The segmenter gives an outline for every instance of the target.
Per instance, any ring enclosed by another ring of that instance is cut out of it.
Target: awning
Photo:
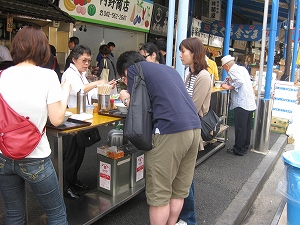
[[[63,11],[58,7],[52,4],[49,4],[46,6],[24,2],[19,1],[15,0],[0,0],[0,11],[2,15],[8,13],[23,15],[47,20],[47,19],[56,21],[60,21],[70,23],[74,23],[75,25],[76,20],[67,13]]]

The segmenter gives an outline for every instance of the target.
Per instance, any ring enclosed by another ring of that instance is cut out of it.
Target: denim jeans
[[[190,191],[188,197],[184,199],[184,202],[183,207],[179,216],[179,219],[181,219],[185,221],[188,225],[195,225],[197,224],[196,217],[195,207],[194,200],[194,182],[193,180],[190,189]]]
[[[26,197],[25,192],[25,181],[29,184],[34,194],[43,208],[47,216],[48,222],[49,225],[67,225],[66,207],[58,185],[58,180],[50,157],[38,159],[31,159],[13,160],[0,154],[0,189],[6,208],[6,225],[21,225],[25,224]]]

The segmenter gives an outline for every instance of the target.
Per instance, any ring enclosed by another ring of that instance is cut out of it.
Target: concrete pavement
[[[217,152],[209,158],[196,167],[194,176],[195,188],[195,196],[197,220],[197,225],[202,225],[206,224],[211,225],[216,224],[221,225],[241,224],[244,218],[262,189],[264,184],[270,175],[286,144],[286,135],[271,133],[269,151],[266,155],[252,150],[242,157],[231,155],[226,152],[226,148],[232,147],[234,140],[234,128],[230,126],[228,133],[226,147]],[[94,225],[122,225],[135,224],[142,225],[149,224],[148,211],[148,207],[145,197],[145,193],[142,192],[133,198],[94,223]],[[81,180],[89,185],[93,190],[97,185],[96,179],[97,173],[97,164],[95,146],[92,146],[87,149],[84,161],[78,175]],[[33,219],[43,214],[41,209],[29,190],[28,194],[29,202],[29,218]],[[113,127],[102,127],[100,131],[102,138],[100,145],[106,142],[106,134]],[[3,203],[0,196],[0,225],[4,224],[4,216]],[[69,207],[76,207],[77,200],[64,199]],[[255,225],[261,223],[251,223]],[[279,207],[274,205],[276,209]]]

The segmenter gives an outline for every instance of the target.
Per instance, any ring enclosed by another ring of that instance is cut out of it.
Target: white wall
[[[87,31],[79,31],[80,25],[76,25],[77,31],[73,32],[73,36],[77,36],[80,40],[80,44],[86,45],[91,48],[92,54],[92,66],[96,66],[96,58],[99,51],[100,44],[103,40],[103,34],[106,45],[109,41],[114,42],[116,46],[113,52],[116,58],[125,51],[132,50],[138,50],[139,43],[145,43],[145,33],[134,31],[117,29],[97,26],[95,25],[86,25]],[[84,29],[84,24],[83,27]]]

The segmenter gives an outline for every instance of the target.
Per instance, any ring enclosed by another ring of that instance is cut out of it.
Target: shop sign
[[[199,37],[202,42],[204,45],[208,45],[209,43],[209,34],[203,33],[201,31]]]
[[[8,14],[7,17],[7,27],[6,25],[7,29],[6,27],[7,32],[12,32],[13,28],[13,18],[12,14]]]
[[[149,32],[151,20],[152,11],[153,7],[153,1],[149,0],[64,0],[59,2],[59,7],[77,20],[80,21],[116,27],[133,30],[144,32]]]
[[[200,37],[201,21],[201,20],[194,18],[192,18],[191,33],[191,37]]]
[[[255,25],[254,25],[232,24],[231,27],[230,38],[234,40],[252,41],[256,41],[261,40],[262,36],[262,24],[256,25]],[[202,23],[201,30],[199,31],[206,33],[221,37],[225,37],[225,22],[223,21],[203,21]],[[277,28],[277,33],[279,33],[281,23],[278,23]],[[269,27],[268,25],[267,32],[267,37],[269,33]]]
[[[160,5],[158,4],[154,4],[153,9],[152,18],[151,20],[150,33],[162,36],[167,36],[167,32],[168,24],[167,26],[168,18],[168,8]]]
[[[223,38],[221,37],[216,36],[212,35],[210,35],[209,42],[209,46],[217,47],[218,48],[222,48],[223,46]]]
[[[221,2],[222,4],[221,0],[209,0],[209,18],[211,19],[220,20],[221,18]]]
[[[239,49],[242,50],[246,50],[247,41],[239,40],[234,40],[233,48]]]

